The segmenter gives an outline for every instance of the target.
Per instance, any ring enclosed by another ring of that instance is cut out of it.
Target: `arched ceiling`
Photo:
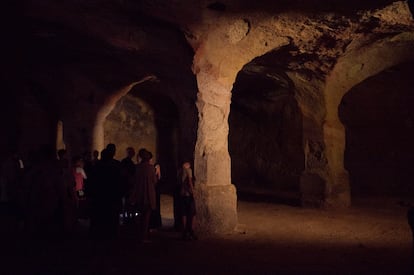
[[[190,73],[193,51],[185,39],[194,47],[208,35],[208,29],[215,24],[226,22],[230,25],[238,18],[246,21],[250,29],[265,28],[258,32],[272,32],[276,35],[285,36],[291,40],[287,57],[289,68],[299,67],[303,70],[311,70],[317,73],[325,73],[331,69],[337,57],[344,52],[355,36],[376,33],[383,35],[413,29],[406,24],[411,17],[406,9],[395,13],[391,10],[400,9],[405,5],[404,1],[387,0],[365,1],[346,1],[342,0],[330,1],[315,0],[301,1],[239,1],[235,0],[219,1],[133,1],[129,0],[83,1],[55,1],[48,0],[17,3],[11,3],[5,11],[9,14],[3,19],[6,24],[14,26],[5,32],[11,38],[6,41],[11,49],[25,51],[26,57],[34,62],[49,62],[63,64],[78,62],[84,64],[99,64],[103,71],[105,61],[111,66],[124,67],[123,74],[134,72],[131,77],[143,70],[157,72],[162,78],[179,82],[186,73]],[[180,71],[176,71],[179,66],[186,67]]]
[[[83,75],[105,90],[114,90],[148,75],[156,75],[159,81],[158,90],[171,97],[194,99],[197,88],[192,66],[194,54],[213,32],[222,34],[217,38],[226,40],[229,46],[241,44],[232,58],[236,63],[249,50],[249,54],[264,51],[254,49],[259,46],[268,51],[260,58],[255,59],[256,64],[286,73],[293,82],[298,94],[300,105],[305,105],[307,94],[319,101],[318,90],[339,59],[349,51],[365,45],[358,42],[369,43],[385,37],[391,37],[397,33],[412,32],[414,28],[413,20],[406,1],[385,0],[355,1],[338,0],[334,1],[313,0],[305,1],[244,1],[238,0],[216,1],[154,1],[108,0],[60,1],[45,0],[14,3],[10,0],[5,10],[6,15],[2,18],[5,38],[2,44],[5,66],[2,77],[9,75],[23,75],[29,78],[38,78],[39,73],[47,74],[51,72],[71,70]],[[274,50],[271,37],[281,37],[286,46]]]

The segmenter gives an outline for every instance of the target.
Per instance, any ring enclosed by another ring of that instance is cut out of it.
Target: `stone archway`
[[[112,143],[116,144],[117,149],[115,158],[119,160],[125,158],[127,147],[133,147],[137,153],[140,148],[145,148],[153,154],[153,162],[160,164],[162,171],[162,189],[169,193],[174,188],[178,159],[179,161],[179,141],[181,137],[179,134],[180,116],[178,107],[171,98],[159,91],[160,86],[154,83],[147,82],[132,88],[128,93],[118,100],[111,112],[107,117],[104,124],[105,144]]]
[[[402,33],[397,35],[377,40],[375,43],[369,43],[372,38],[368,37],[365,41],[359,41],[359,45],[349,45],[349,50],[337,63],[327,78],[324,91],[326,108],[326,116],[323,128],[324,138],[326,149],[326,156],[328,164],[327,183],[325,192],[326,196],[326,205],[338,207],[343,206],[349,206],[351,202],[348,174],[344,167],[345,135],[345,129],[338,116],[338,108],[343,97],[350,89],[367,78],[377,74],[386,69],[401,63],[414,59],[414,54],[412,50],[414,46],[414,33]]]
[[[289,77],[278,65],[268,61],[274,53],[270,53],[256,58],[244,67],[238,74],[235,84],[233,85],[231,109],[229,120],[230,129],[229,134],[229,150],[232,160],[232,182],[237,186],[239,198],[254,199],[269,198],[273,201],[295,205],[299,205],[300,195],[299,184],[304,165],[303,135],[302,114],[295,97],[293,82]]]
[[[126,86],[116,91],[112,95],[108,96],[98,111],[96,117],[95,123],[93,127],[92,142],[92,150],[96,150],[100,151],[104,149],[105,145],[104,132],[105,132],[104,127],[104,123],[107,117],[111,112],[114,108],[119,99],[126,95],[133,87],[137,85],[146,81],[154,80],[157,78],[154,76],[147,76],[138,81],[133,82]]]
[[[137,151],[141,148],[145,148],[153,154],[154,161],[157,161],[157,149],[156,142],[158,134],[155,125],[155,116],[153,108],[145,101],[138,97],[131,95],[131,92],[119,99],[115,107],[107,117],[104,126],[104,134],[105,144],[111,143],[116,144],[117,150],[114,158],[120,160],[126,157],[126,149],[129,147],[133,147]]]
[[[414,135],[413,125],[414,111],[411,107],[414,103],[414,97],[411,90],[414,85],[412,74],[413,61],[391,67],[374,76],[370,77],[352,88],[343,98],[339,110],[339,116],[346,129],[346,142],[344,164],[350,176],[351,191],[352,197],[373,197],[396,196],[401,197],[412,196],[414,190],[412,184],[413,180],[412,167],[414,160],[414,147],[413,143]]]
[[[237,19],[228,22],[225,18],[216,20],[214,25],[209,26],[208,36],[200,36],[200,41],[189,40],[195,50],[193,65],[193,70],[196,75],[199,92],[196,103],[199,115],[196,145],[195,149],[194,164],[195,175],[198,183],[195,188],[195,195],[197,202],[198,223],[203,231],[215,233],[232,231],[236,228],[238,220],[237,215],[237,198],[235,186],[231,183],[231,163],[228,148],[228,135],[229,131],[228,118],[230,110],[231,91],[237,75],[243,66],[256,57],[283,46],[289,44],[289,39],[285,37],[275,36],[270,33],[251,32],[249,20]],[[267,43],[262,43],[265,38]]]

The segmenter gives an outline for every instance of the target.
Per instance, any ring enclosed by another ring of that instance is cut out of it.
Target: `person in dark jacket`
[[[131,188],[130,192],[128,196],[128,204],[133,207],[137,208],[140,214],[139,226],[140,240],[143,242],[149,242],[149,233],[148,235],[151,212],[156,209],[156,194],[155,190],[156,178],[154,167],[150,162],[152,156],[151,152],[150,152],[143,148],[144,149],[140,149],[138,155],[141,160],[137,165],[134,177],[131,184]]]
[[[117,236],[119,223],[119,214],[120,210],[122,193],[121,186],[121,169],[120,162],[114,159],[115,151],[115,145],[109,144],[101,153],[101,160],[98,161],[91,174],[88,184],[90,184],[89,190],[89,194],[91,201],[91,236],[97,238],[112,238]]]

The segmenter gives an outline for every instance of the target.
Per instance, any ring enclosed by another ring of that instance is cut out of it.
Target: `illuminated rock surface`
[[[168,182],[173,185],[177,164],[184,159],[193,159],[199,200],[200,222],[206,231],[218,232],[231,230],[237,226],[237,191],[271,193],[281,200],[289,199],[305,206],[328,207],[350,207],[352,195],[377,193],[399,195],[412,194],[412,175],[408,172],[414,149],[408,141],[414,135],[412,106],[401,102],[413,102],[411,93],[397,93],[389,83],[399,82],[399,90],[413,89],[409,73],[414,55],[414,22],[406,1],[230,1],[107,1],[31,1],[25,4],[8,3],[3,23],[2,63],[3,103],[1,121],[4,128],[0,150],[3,159],[16,150],[26,155],[43,143],[56,143],[56,121],[63,121],[64,143],[73,155],[92,149],[101,150],[105,144],[105,121],[119,100],[126,94],[146,102],[154,115],[154,143],[144,145],[155,149],[157,159],[164,165]],[[403,72],[389,77],[383,93],[394,93],[398,98],[387,112],[401,111],[382,124],[397,126],[383,134],[377,148],[368,141],[378,137],[377,132],[359,133],[373,124],[369,113],[359,112],[382,104],[370,105],[370,99],[385,103],[390,98],[368,93],[364,99],[346,94],[357,86],[366,91],[378,88],[373,84],[360,84],[374,77],[400,68]],[[376,186],[363,171],[367,169],[383,180]],[[395,157],[395,167],[378,168],[381,161]],[[384,150],[384,155],[376,154],[375,165],[370,161],[377,150]],[[394,173],[402,177],[394,185]],[[361,146],[370,152],[357,153]],[[355,107],[344,106],[345,99]],[[338,113],[338,109],[343,109],[343,118]],[[356,112],[362,117],[360,126]],[[391,146],[403,142],[406,146]]]

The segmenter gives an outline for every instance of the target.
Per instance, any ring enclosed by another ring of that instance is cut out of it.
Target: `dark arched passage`
[[[162,174],[165,183],[171,184],[175,182],[178,148],[177,134],[178,130],[178,114],[177,107],[171,99],[156,90],[157,83],[151,83],[147,85],[137,86],[119,100],[112,111],[105,120],[105,144],[114,142],[117,146],[117,151],[116,158],[120,160],[126,156],[126,147],[133,146],[137,152],[141,148],[145,148],[153,153],[155,161],[161,164],[162,170]]]
[[[346,146],[344,159],[345,167],[349,172],[350,176],[352,196],[374,196],[385,195],[404,196],[412,194],[414,190],[412,169],[414,161],[414,111],[411,107],[414,103],[414,96],[411,91],[414,84],[412,76],[412,62],[395,66],[367,79],[350,90],[343,98],[339,108],[339,115],[346,128]]]
[[[229,149],[232,160],[232,181],[237,187],[240,198],[259,195],[258,200],[270,196],[273,201],[296,203],[299,197],[299,183],[300,175],[303,169],[302,118],[298,105],[294,96],[294,87],[288,76],[281,70],[266,66],[262,66],[252,62],[244,67],[238,75],[232,91],[232,100],[229,121],[230,128],[229,135]]]

